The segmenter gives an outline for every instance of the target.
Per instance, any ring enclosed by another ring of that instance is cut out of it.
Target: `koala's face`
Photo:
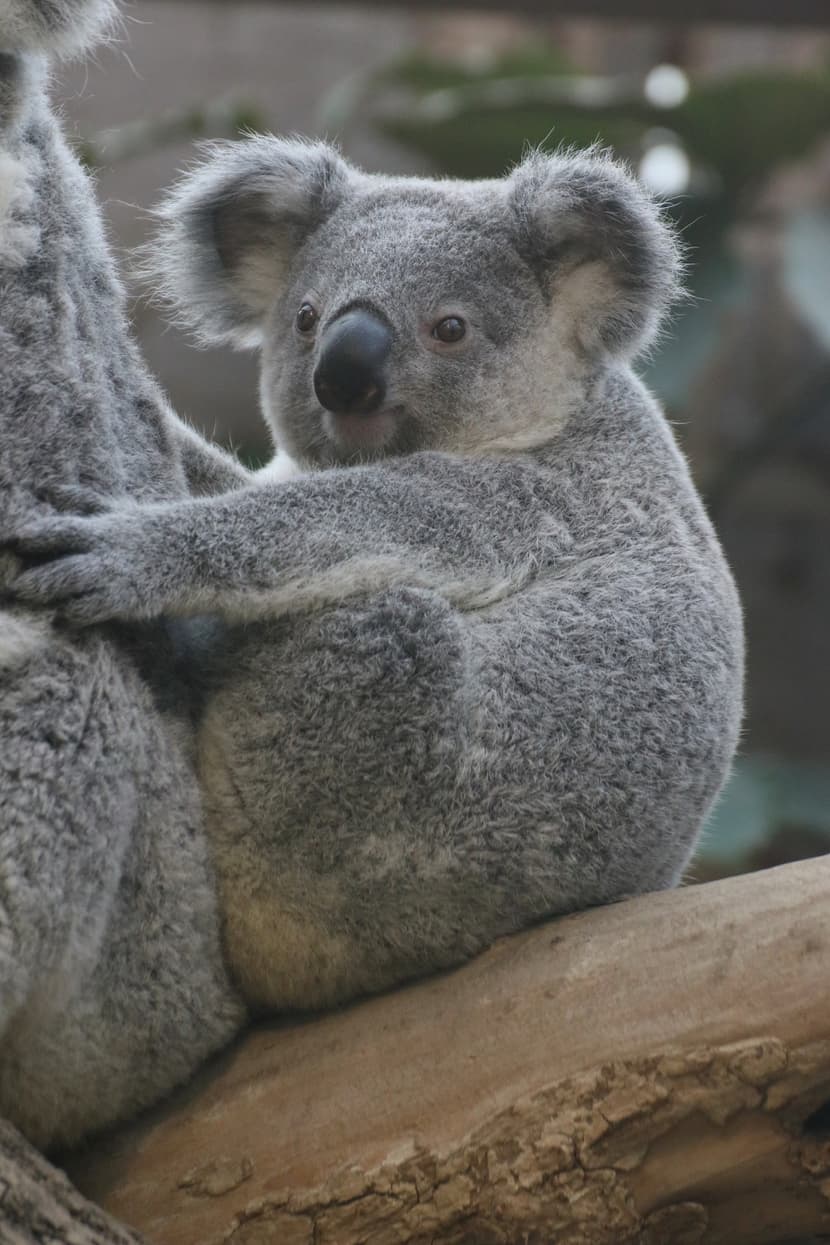
[[[326,145],[262,138],[220,147],[210,162],[183,182],[161,213],[170,222],[156,252],[169,296],[210,339],[228,339],[262,348],[262,400],[280,446],[304,465],[348,464],[424,448],[472,451],[532,445],[551,439],[576,405],[581,382],[602,354],[631,354],[648,339],[676,286],[677,258],[673,240],[650,200],[628,175],[604,156],[532,157],[505,179],[474,183],[363,175]]]
[[[424,448],[453,448],[493,438],[502,422],[504,401],[532,401],[519,360],[532,352],[532,344],[546,317],[546,301],[533,269],[517,252],[500,187],[481,187],[466,196],[453,186],[407,184],[376,189],[368,179],[308,239],[266,320],[262,336],[264,405],[274,424],[278,441],[297,459],[327,466]]]

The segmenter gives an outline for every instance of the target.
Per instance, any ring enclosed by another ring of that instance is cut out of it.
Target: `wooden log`
[[[316,1019],[263,1026],[248,1036],[164,1107],[70,1161],[69,1170],[84,1192],[160,1245],[331,1245],[412,1243],[641,1245],[757,1245],[830,1230],[830,857],[676,892],[653,895],[553,922],[502,942],[460,970]]]

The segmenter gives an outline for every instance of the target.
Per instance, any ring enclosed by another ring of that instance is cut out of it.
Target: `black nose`
[[[314,391],[323,407],[336,414],[370,414],[382,406],[386,393],[385,367],[392,347],[392,331],[379,317],[366,310],[358,309],[344,313],[327,328],[323,337],[321,354],[313,376]]]

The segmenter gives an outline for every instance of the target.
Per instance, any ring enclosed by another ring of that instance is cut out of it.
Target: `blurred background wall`
[[[336,137],[347,155],[372,170],[498,175],[531,143],[610,143],[666,201],[687,242],[693,297],[642,371],[663,400],[727,549],[745,600],[749,641],[749,710],[742,756],[709,833],[694,876],[708,877],[830,850],[830,35],[827,28],[714,24],[694,21],[695,3],[685,6],[683,22],[626,21],[624,0],[614,21],[533,16],[458,11],[448,2],[439,13],[402,4],[367,7],[305,3],[133,0],[120,40],[62,78],[60,92],[70,132],[96,175],[116,246],[127,252],[147,234],[147,210],[192,155],[194,141],[252,128]],[[180,412],[252,461],[267,459],[271,449],[257,412],[255,356],[197,350],[135,295],[135,325],[148,359]]]

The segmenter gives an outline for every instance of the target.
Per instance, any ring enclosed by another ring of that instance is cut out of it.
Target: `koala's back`
[[[76,635],[55,628],[49,615],[0,607],[0,1111],[40,1145],[68,1142],[158,1097],[232,1034],[243,1010],[226,977],[219,944],[214,882],[201,831],[201,807],[184,702],[176,718],[160,711],[146,667],[140,668],[135,632],[125,629]],[[122,296],[87,179],[66,145],[45,98],[45,65],[36,52],[0,53],[0,535],[4,540],[47,488],[75,484],[113,496],[182,496],[187,477],[175,443],[176,424],[129,337]],[[98,0],[68,0],[44,6],[16,0],[0,14],[0,49],[84,38],[109,6]],[[0,553],[0,590],[14,575],[14,560]],[[156,627],[153,646],[162,660],[164,634]]]
[[[274,1006],[316,1006],[459,961],[502,934],[544,917],[675,883],[730,764],[740,722],[743,634],[734,586],[686,469],[660,414],[628,372],[599,378],[584,409],[550,447],[512,460],[446,460],[461,493],[474,480],[492,478],[491,503],[481,514],[482,531],[520,550],[530,528],[538,534],[533,576],[462,610],[434,591],[404,585],[321,612],[234,631],[227,642],[234,671],[226,681],[220,656],[201,734],[201,766],[220,878],[230,959],[247,993]]]
[[[0,158],[6,183],[0,209],[0,268],[4,285],[0,321],[0,426],[3,435],[0,456],[0,519],[48,486],[76,483],[99,491],[145,498],[185,495],[185,476],[175,447],[171,414],[129,336],[122,289],[115,274],[90,186],[54,122],[42,84],[43,68],[35,58],[1,58],[0,81],[20,96],[7,129],[0,128]]]

